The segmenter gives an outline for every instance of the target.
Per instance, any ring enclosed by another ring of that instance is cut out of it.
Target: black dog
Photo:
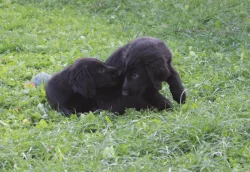
[[[173,96],[173,99],[179,103],[185,103],[186,99],[186,94],[179,75],[177,71],[173,68],[171,63],[172,59],[172,55],[169,49],[164,42],[158,39],[150,37],[142,37],[135,40],[120,48],[116,51],[106,60],[106,64],[116,67],[122,70],[119,84],[122,89],[122,95],[127,96],[141,97],[140,100],[144,100],[148,104],[160,110],[165,109],[171,109],[172,105],[170,101],[159,93],[159,91],[162,87],[162,81],[166,81],[169,85],[170,90]]]
[[[48,101],[52,107],[67,116],[68,116],[72,113],[84,112],[93,111],[99,109],[98,102],[95,97],[98,90],[104,87],[112,87],[116,85],[119,74],[116,69],[116,68],[109,66],[95,58],[80,58],[72,65],[66,68],[60,72],[53,75],[46,85],[46,94]],[[102,93],[101,95],[96,97],[101,97]]]
[[[96,95],[95,99],[97,103],[97,106],[96,111],[97,109],[102,110],[106,110],[120,114],[122,114],[124,113],[126,109],[131,108],[135,108],[133,109],[140,110],[150,108],[152,108],[152,106],[147,103],[142,97],[138,96],[124,96],[121,94],[122,86],[123,85],[117,85],[117,86],[106,88],[102,88],[98,89]]]

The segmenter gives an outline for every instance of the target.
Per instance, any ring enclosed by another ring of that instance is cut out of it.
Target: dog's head
[[[69,68],[70,72],[70,81],[69,81],[73,88],[74,92],[79,93],[85,97],[91,98],[91,97],[95,96],[96,92],[96,88],[107,87],[111,87],[116,85],[119,77],[119,73],[115,67],[109,66],[97,59],[93,58],[80,58]]]
[[[125,79],[122,90],[122,95],[128,96],[126,95],[133,96],[142,95],[146,89],[148,87],[152,85],[152,83],[150,79],[144,66],[139,66],[135,67],[127,68]]]
[[[166,78],[168,77],[168,73],[169,71],[165,66],[161,66],[158,68],[152,68],[151,66],[147,66],[144,65],[140,66],[139,66],[127,68],[127,70],[124,83],[123,85],[122,92],[123,95],[128,96],[126,95],[133,96],[142,95],[148,87],[153,87],[157,90],[160,90],[162,87],[162,81]]]
[[[158,39],[145,37],[146,38],[140,38],[133,41],[127,49],[125,55],[125,59],[126,75],[123,87],[123,95],[134,95],[143,94],[143,93],[147,87],[152,86],[159,91],[162,87],[162,81],[166,81],[170,74],[169,65],[170,64],[172,55],[170,51],[164,43]]]

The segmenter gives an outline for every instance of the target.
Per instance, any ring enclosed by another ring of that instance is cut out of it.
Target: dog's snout
[[[122,95],[124,96],[128,96],[129,94],[129,89],[127,83],[127,81],[126,78],[123,86],[122,89]]]
[[[113,72],[117,71],[117,68],[110,66],[106,67],[108,68],[108,71]]]
[[[117,70],[116,72],[118,76],[121,76],[122,72],[122,70]]]
[[[115,71],[113,72],[112,73],[112,78],[117,78],[118,76],[117,72]]]
[[[122,72],[121,71],[116,69],[116,68],[112,69],[111,68],[111,73],[113,78],[116,78],[120,77]]]
[[[128,96],[129,94],[128,89],[125,88],[125,90],[123,87],[122,92],[123,97],[124,96]]]
[[[118,72],[117,68],[110,66],[107,67],[108,71],[112,74],[112,78],[113,76],[114,78],[119,76],[119,72]]]

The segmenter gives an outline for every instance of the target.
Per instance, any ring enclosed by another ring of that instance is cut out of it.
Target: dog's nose
[[[122,70],[117,70],[118,77],[119,76],[121,76],[123,72]]]
[[[123,96],[128,96],[128,90],[124,90],[123,88],[122,93]]]
[[[129,89],[125,84],[122,89],[122,95],[127,96],[129,95]]]
[[[112,75],[113,78],[117,78],[120,77],[122,72],[119,70],[115,70]]]
[[[116,72],[115,71],[112,75],[113,78],[117,78],[118,77],[118,73]]]
[[[116,78],[120,76],[121,74],[120,70],[117,69],[117,68],[110,66],[108,66],[108,70],[112,75],[113,78]]]

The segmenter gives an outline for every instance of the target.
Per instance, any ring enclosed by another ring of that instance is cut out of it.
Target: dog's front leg
[[[169,85],[169,88],[173,97],[174,100],[180,104],[181,103],[185,103],[186,99],[186,93],[184,87],[183,87],[181,79],[179,73],[170,65],[169,69],[170,69],[171,74],[166,81]]]
[[[70,117],[71,113],[70,112],[67,108],[63,107],[62,106],[59,110],[61,113],[67,117]]]
[[[143,95],[144,100],[150,105],[153,107],[159,109],[157,110],[172,109],[172,107],[173,107],[171,102],[165,97],[159,93],[159,91],[153,88],[148,88],[150,89],[147,89]]]

